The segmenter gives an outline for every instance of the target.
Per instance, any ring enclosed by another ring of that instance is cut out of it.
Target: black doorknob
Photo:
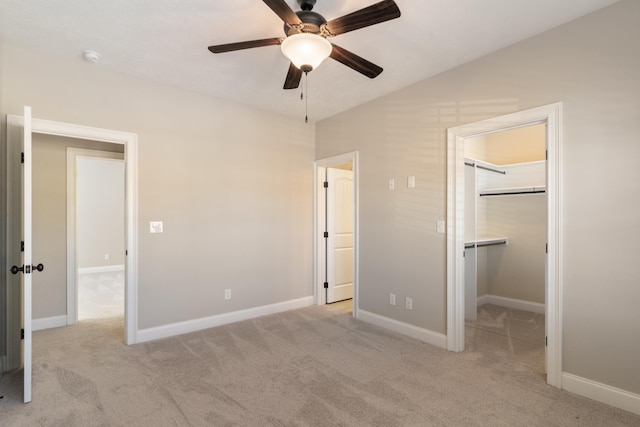
[[[42,263],[38,263],[40,264],[30,266],[28,265],[27,266],[27,273],[30,273],[31,267],[34,271],[38,271],[40,272],[44,270],[44,266]],[[10,270],[12,274],[16,274],[19,272],[24,272],[25,270],[24,266],[19,267],[14,265],[10,269]]]

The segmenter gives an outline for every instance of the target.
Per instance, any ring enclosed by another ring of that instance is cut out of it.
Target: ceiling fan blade
[[[378,76],[384,69],[353,53],[334,44],[332,44],[333,48],[330,57],[335,60],[372,79]]]
[[[337,35],[380,23],[400,17],[401,13],[397,5],[394,0],[383,0],[383,1],[330,21],[325,25],[331,35]]]
[[[293,89],[298,88],[301,80],[302,75],[302,71],[298,68],[292,63],[291,63],[286,77],[283,89]]]
[[[208,49],[213,53],[221,53],[252,48],[275,45],[280,45],[283,39],[281,38],[271,38],[267,39],[264,39],[248,41],[225,44],[219,45],[209,46]]]
[[[284,0],[263,0],[265,4],[271,8],[286,24],[290,25],[298,25],[302,23],[302,22],[298,16],[288,5]]]

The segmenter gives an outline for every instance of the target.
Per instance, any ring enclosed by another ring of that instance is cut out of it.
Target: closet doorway
[[[465,347],[465,281],[467,273],[478,272],[477,265],[470,269],[465,260],[466,250],[477,251],[479,243],[488,243],[487,251],[498,248],[498,254],[494,258],[494,266],[506,257],[504,249],[523,240],[514,233],[510,244],[506,230],[496,230],[485,224],[480,224],[479,230],[497,233],[493,236],[481,236],[488,239],[480,239],[475,229],[471,240],[467,234],[466,214],[471,202],[465,198],[467,185],[477,185],[470,180],[467,171],[470,166],[465,164],[466,142],[500,132],[538,125],[543,126],[546,143],[546,159],[544,171],[546,182],[535,184],[528,182],[505,183],[503,188],[493,184],[492,194],[480,196],[478,191],[474,191],[474,197],[505,198],[515,196],[502,194],[513,190],[512,186],[526,188],[532,193],[544,187],[546,205],[542,209],[547,218],[542,230],[538,227],[534,234],[543,234],[544,273],[544,291],[531,291],[527,298],[533,300],[528,307],[539,306],[542,292],[544,296],[545,328],[545,355],[547,383],[561,388],[561,251],[560,230],[561,208],[560,202],[561,104],[557,103],[449,129],[448,136],[447,206],[448,210],[447,265],[447,348],[452,351],[463,351]],[[491,173],[485,179],[493,181],[505,175],[506,165],[496,167],[497,171],[487,171],[483,167],[493,167],[480,160],[474,162],[467,159],[466,163],[473,164],[474,175],[480,165],[484,172]],[[499,286],[492,291],[502,293],[500,301],[524,300],[525,293],[510,293],[515,289],[504,289]],[[520,198],[543,197],[520,194]],[[476,203],[475,208],[488,209]],[[487,260],[482,259],[483,265],[488,267]],[[512,176],[523,175],[517,171]],[[506,273],[493,272],[498,275]],[[500,247],[504,248],[500,255]]]
[[[124,239],[125,233],[124,224],[125,214],[124,201],[125,193],[124,154],[119,152],[69,147],[67,151],[67,325],[75,324],[79,320],[113,317],[122,317],[124,313]]]
[[[467,321],[477,321],[477,307],[489,304],[544,314],[545,300],[546,193],[546,124],[541,123],[465,139],[464,147],[465,167],[465,316]]]
[[[513,358],[536,374],[546,375],[544,344],[545,340],[545,308],[546,184],[546,123],[541,123],[464,139],[465,169],[465,216],[464,220],[465,240],[465,292],[466,350],[479,352],[497,358]]]

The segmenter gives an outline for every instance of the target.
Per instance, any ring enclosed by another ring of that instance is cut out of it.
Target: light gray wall
[[[546,198],[543,194],[529,196],[499,197],[486,198],[489,234],[493,236],[507,236],[508,244],[485,248],[486,258],[486,273],[487,293],[492,295],[545,304],[545,254],[546,232]]]
[[[67,298],[66,290],[67,272],[66,246],[67,242],[67,169],[67,147],[85,148],[106,151],[122,151],[122,146],[91,141],[47,135],[33,134],[33,191],[32,195],[33,211],[32,219],[33,241],[33,264],[41,263],[46,267],[43,271],[33,275],[33,318],[38,319],[65,315]],[[13,182],[17,181],[20,177],[14,177]],[[15,172],[20,173],[20,169],[16,168]]]
[[[640,169],[636,164],[640,154],[640,25],[640,1],[623,1],[612,6],[317,124],[316,155],[318,159],[355,150],[360,150],[360,246],[361,308],[440,333],[446,332],[446,235],[436,234],[436,220],[446,218],[446,129],[461,124],[560,101],[564,103],[562,170],[563,190],[562,246],[563,318],[563,371],[640,394],[640,374],[637,363],[640,341],[636,339],[640,316],[639,262],[640,214]],[[401,178],[415,174],[417,189],[390,192],[385,188],[389,177]],[[413,297],[413,311],[389,309],[388,292]]]
[[[5,44],[3,51],[4,94],[1,107],[4,113],[21,115],[24,104],[33,107],[33,116],[38,118],[138,133],[139,295],[139,328],[143,329],[291,300],[312,295],[312,201],[314,146],[314,127],[299,121],[108,71],[104,65],[65,61]],[[165,233],[149,234],[149,223],[152,219],[164,221]],[[224,288],[232,288],[232,300],[224,301]]]
[[[77,160],[76,193],[77,215],[76,219],[77,227],[77,250],[78,268],[85,268],[120,265],[124,265],[125,231],[124,223],[125,209],[124,201],[125,195],[124,168],[124,161],[82,157]],[[104,259],[106,254],[110,255],[108,260]]]

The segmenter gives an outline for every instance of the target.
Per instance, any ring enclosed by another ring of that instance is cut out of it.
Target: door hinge
[[[548,243],[546,243],[545,246],[545,253],[548,253]]]
[[[21,329],[21,339],[24,340],[24,329]]]
[[[548,338],[549,337],[545,336],[545,347],[549,346],[548,345]]]
[[[324,188],[328,188],[329,186],[328,180],[327,182],[326,180],[323,184]]]
[[[545,150],[545,160],[548,160],[548,150]]]
[[[21,163],[24,164],[24,152],[21,152]]]
[[[21,241],[20,249],[21,247],[21,252],[24,252],[24,241]]]
[[[324,238],[328,238],[329,236],[329,234],[326,230],[324,233]]]
[[[324,288],[327,289],[328,289],[328,282],[324,282]]]
[[[463,250],[463,258],[467,257],[466,256],[466,251]]]

